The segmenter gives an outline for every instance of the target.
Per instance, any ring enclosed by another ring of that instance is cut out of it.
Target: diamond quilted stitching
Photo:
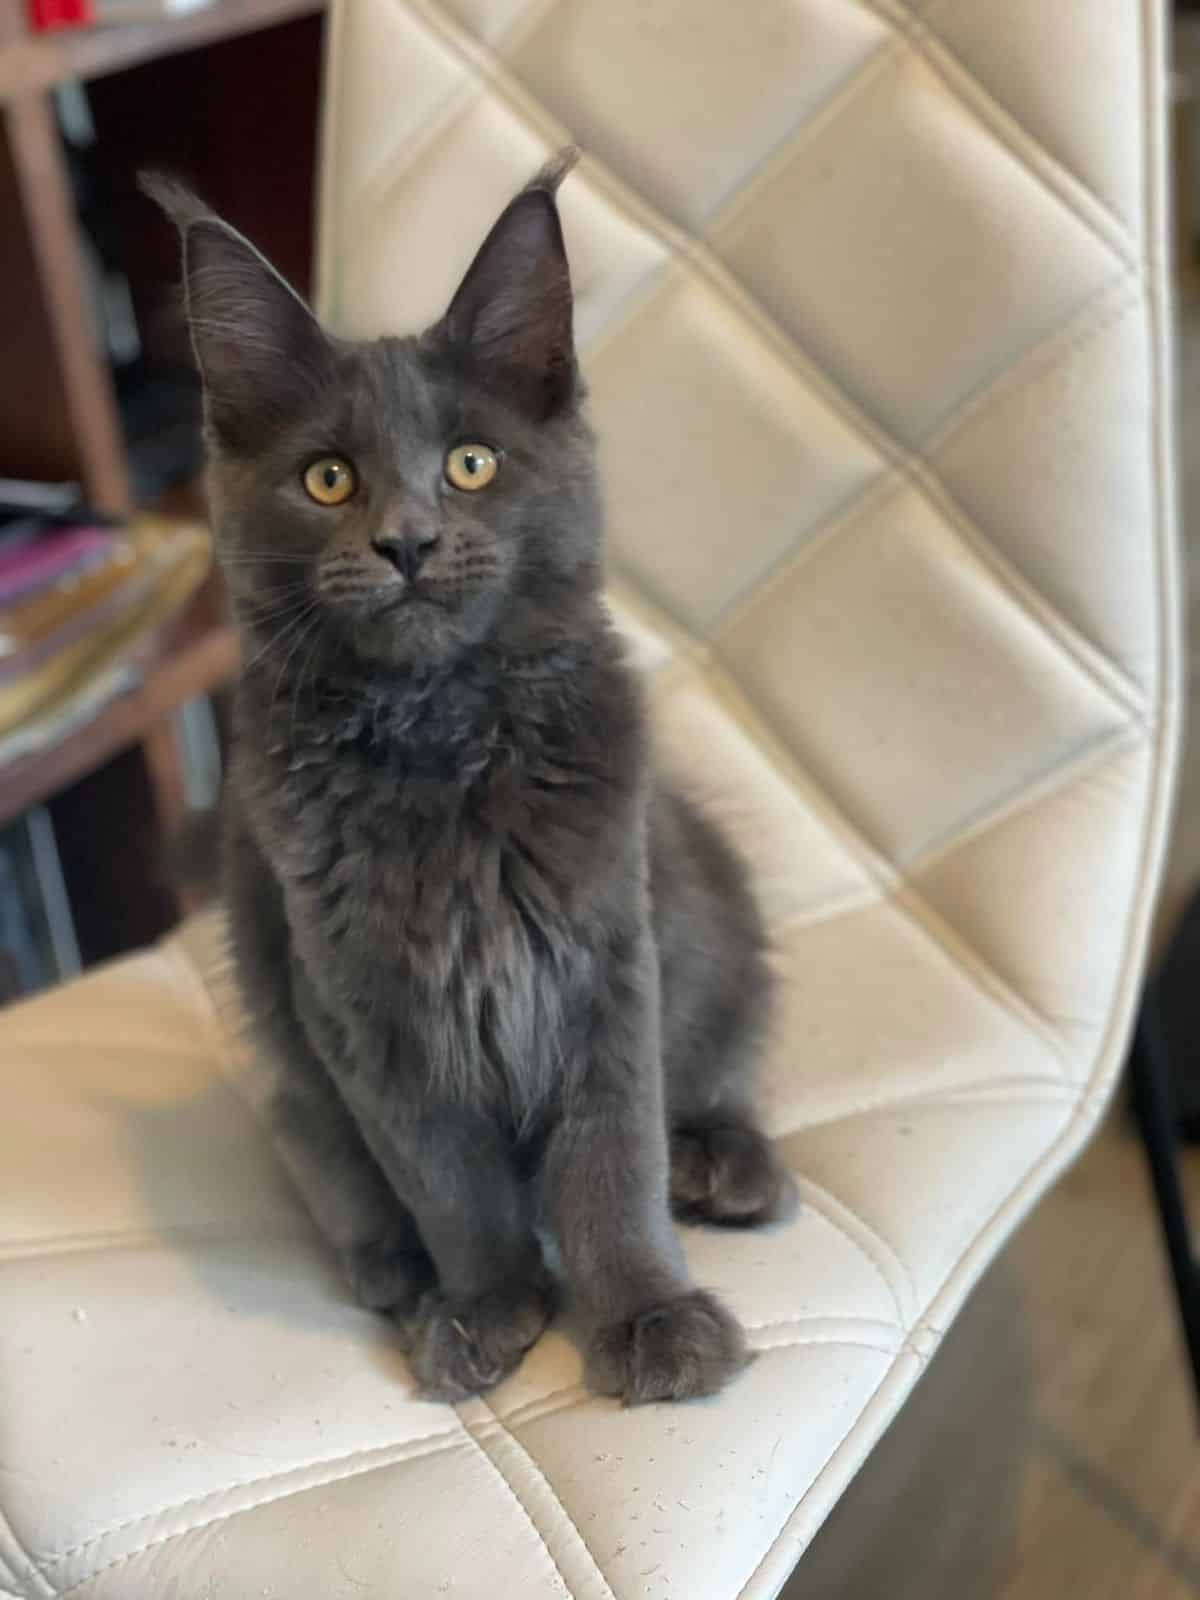
[[[1136,888],[1140,852],[1137,836],[1120,826],[1122,817],[1146,804],[1151,762],[1145,742],[1088,765],[1080,776],[1021,807],[930,863],[913,868],[912,881],[924,899],[952,923],[987,961],[1060,1029],[1071,1047],[1070,1057],[1081,1067],[1089,1061],[1108,1014],[1108,1000],[1125,957],[1125,927],[1122,912]],[[1070,945],[1030,945],[1029,928],[1071,927]]]
[[[925,497],[902,487],[770,583],[721,633],[720,652],[777,729],[858,826],[894,860],[911,856],[995,799],[998,782],[1009,789],[1031,780],[1084,743],[1120,726],[1125,716],[999,586]]]
[[[266,1492],[259,1499],[231,1505],[226,1513],[164,1529],[148,1541],[88,1573],[58,1593],[65,1597],[86,1588],[92,1593],[157,1595],[180,1587],[170,1576],[192,1568],[201,1549],[203,1581],[212,1592],[243,1596],[269,1594],[334,1596],[363,1592],[394,1593],[399,1561],[405,1595],[470,1594],[480,1571],[489,1565],[503,1572],[522,1600],[563,1600],[570,1594],[537,1532],[523,1516],[485,1458],[461,1435],[459,1445],[417,1459],[352,1470],[308,1489]],[[139,1559],[187,1535],[219,1527],[221,1531],[156,1559]],[[420,1506],[419,1535],[405,1536],[414,1506]],[[319,1524],[321,1537],[300,1540],[298,1530]],[[465,1502],[474,1508],[474,1521],[465,1531],[461,1509]],[[114,1574],[104,1584],[94,1584],[101,1571]],[[400,1528],[399,1537],[379,1533]],[[302,1548],[303,1562],[292,1559]]]
[[[587,286],[584,286],[584,290],[581,294],[581,312],[579,312],[579,326],[581,326],[581,334],[582,338],[586,339],[605,323],[614,306],[614,302],[619,301],[619,294],[607,296],[599,296],[587,293]],[[643,243],[650,246],[650,253],[654,253],[655,247],[641,230],[638,230]],[[602,224],[600,224],[600,218],[596,218],[597,224],[594,236],[598,241],[602,236]],[[520,127],[520,117],[514,112],[510,112],[515,123]],[[654,266],[661,264],[661,252],[654,260]],[[579,255],[578,247],[573,241],[573,254]],[[720,293],[720,283],[717,283],[714,290]],[[534,5],[529,14],[539,9]],[[733,315],[739,314],[734,306]],[[568,221],[568,232],[571,232],[570,225]],[[426,314],[432,316],[432,310]],[[419,317],[413,320],[422,320]],[[984,385],[984,389],[990,386]],[[619,327],[618,329],[618,339],[619,337]],[[620,221],[624,221],[623,217]],[[603,247],[601,253],[603,253]]]
[[[137,1516],[97,1530],[78,1543],[39,1558],[38,1570],[44,1579],[58,1583],[87,1581],[87,1577],[166,1541],[269,1504],[326,1489],[337,1483],[414,1461],[424,1461],[441,1450],[463,1450],[468,1441],[451,1413],[438,1431],[385,1446],[355,1449],[261,1472],[222,1479],[210,1492],[153,1506]]]
[[[1124,228],[1136,234],[1141,228],[1141,181],[1139,144],[1127,131],[1139,122],[1142,62],[1106,6],[1048,4],[1040,0],[934,0],[922,7],[922,19],[996,99],[1119,219]],[[1070,61],[1072,70],[1048,78],[1044,66],[1048,60]]]
[[[925,0],[914,8],[1018,122],[1010,142],[1019,160],[1004,151],[1005,129],[993,118],[991,133],[941,84],[919,118],[906,106],[890,167],[885,140],[828,135],[837,113],[794,141],[793,160],[810,160],[816,151],[817,206],[803,208],[811,187],[792,192],[785,181],[789,161],[767,162],[774,176],[746,188],[748,216],[765,200],[776,210],[768,229],[791,230],[792,258],[781,257],[755,285],[769,307],[870,415],[883,419],[908,445],[919,444],[963,397],[991,379],[1105,280],[1096,267],[1098,244],[1069,212],[1078,199],[1069,183],[1041,185],[1031,171],[1046,172],[1026,128],[1136,233],[1145,139],[1136,137],[1141,61],[1137,15],[1153,16],[1131,2],[1116,21],[1112,5],[1046,5],[1039,0]],[[799,654],[792,654],[787,625],[776,615],[754,666],[765,673],[768,650],[776,649],[775,678],[803,667],[789,688],[796,703],[844,695],[844,676],[857,683],[858,662],[844,646],[825,652],[820,629],[836,636],[847,605],[862,617],[861,636],[882,625],[881,654],[909,667],[895,610],[921,620],[945,669],[944,683],[899,683],[885,706],[898,717],[902,751],[912,739],[911,765],[924,768],[948,749],[937,733],[943,721],[965,716],[966,685],[975,684],[980,703],[1002,707],[1001,725],[988,745],[984,730],[968,728],[942,776],[954,802],[930,817],[932,833],[905,842],[913,850],[967,827],[967,837],[916,864],[917,886],[937,913],[952,917],[1010,982],[1021,983],[1068,1031],[1076,1018],[1066,965],[1030,975],[1014,957],[1015,926],[996,918],[997,906],[1019,901],[1025,921],[1058,925],[1083,892],[1059,858],[1043,854],[1061,841],[1063,855],[1074,854],[1082,830],[1073,810],[1078,793],[1069,781],[1042,792],[1043,773],[1091,737],[1103,742],[1113,728],[1112,707],[1048,641],[997,585],[995,579],[948,530],[926,528],[927,505],[918,530],[894,524],[910,570],[899,576],[886,557],[867,563],[858,539],[869,518],[840,517],[833,542],[772,583],[762,598],[763,618],[792,580],[815,586],[792,594],[792,628],[805,636]],[[846,1461],[869,1441],[915,1374],[918,1359],[906,1350],[893,1367],[885,1350],[855,1349],[848,1344],[772,1351],[756,1363],[739,1386],[736,1430],[721,1407],[690,1408],[686,1415],[657,1408],[627,1416],[596,1402],[589,1402],[589,1450],[581,1455],[574,1417],[540,1413],[525,1434],[620,1594],[642,1594],[655,1581],[685,1592],[765,1593],[777,1583],[845,1479]],[[934,464],[959,502],[1028,579],[1153,695],[1157,690],[1152,661],[1155,643],[1145,540],[1127,531],[1146,528],[1157,488],[1146,468],[1154,419],[1143,366],[1128,366],[1123,354],[1145,336],[1135,313],[1129,328],[1034,378],[997,394],[994,413],[976,413],[934,447]],[[887,1236],[913,1268],[922,1292],[937,1292],[953,1273],[951,1299],[965,1290],[972,1256],[978,1264],[986,1253],[989,1224],[1014,1191],[1031,1200],[1070,1108],[1030,1099],[1005,1106],[930,1104],[859,1115],[837,1093],[836,1064],[819,1037],[807,1042],[819,1069],[811,1104],[834,1119],[789,1141],[792,1157]],[[854,1018],[833,1020],[849,1050],[869,1043],[876,1058],[876,1081],[893,1091],[892,1050],[919,1093],[940,1098],[954,1092],[937,1062],[937,1040],[919,1032],[918,1006],[937,1012],[954,1036],[943,1041],[955,1075],[963,1050],[988,1085],[999,1085],[1024,1069],[1035,1075],[1034,1055],[1046,1053],[1035,1036],[926,940],[913,917],[924,915],[905,888],[896,894],[909,907],[877,906],[805,931],[795,942],[787,992],[804,1010],[785,1020],[792,1058],[774,1062],[798,1102],[808,1063],[794,1059],[810,1017],[823,1021],[813,1002],[833,983],[858,1004]],[[404,1582],[418,1587],[451,1571],[478,1573],[481,1560],[518,1593],[564,1593],[552,1562],[493,1480],[467,1487],[488,1500],[488,1547],[462,1540],[457,1508],[463,1473],[432,1474],[422,1465],[373,1473],[319,1496],[335,1529],[324,1548],[363,1555],[363,1564],[308,1574],[315,1588],[331,1592],[346,1582],[386,1584],[396,1574],[397,1546],[389,1539],[363,1538],[375,1524],[388,1525],[389,1508],[420,1495],[423,1539],[403,1553]],[[445,107],[457,100],[464,115],[483,88],[478,80],[456,73],[407,20],[401,3],[387,15],[369,0],[352,0],[338,11],[344,22],[369,13],[379,24],[370,43],[362,36],[355,55],[385,54],[392,20],[412,35],[390,64],[367,63],[365,98],[340,120],[352,128],[359,111],[358,148],[371,173],[365,192],[358,181],[365,168],[357,158],[341,164],[327,220],[336,219],[338,250],[355,266],[372,249],[373,197],[400,183],[400,149],[387,140],[411,106],[402,136],[406,151],[422,150],[417,166],[436,173]],[[642,170],[595,106],[596,147],[661,206],[693,225],[744,171],[740,141],[767,127],[780,108],[765,101],[763,107],[742,105],[727,137],[690,170],[688,148],[656,174],[652,150]],[[874,772],[841,763],[841,752],[820,737],[815,768],[860,822],[867,822],[859,802],[863,784],[889,788],[888,805],[919,816],[929,797],[911,789],[888,729],[867,710],[857,724],[852,720],[858,704],[852,695],[841,699],[842,739],[880,757]],[[208,1537],[218,1581],[253,1590],[277,1575],[266,1569],[313,1501],[262,1506],[231,1524],[227,1549]],[[605,261],[583,309],[588,334],[620,317],[632,293],[661,265],[662,249],[653,242],[631,275],[621,276],[626,253],[637,256],[639,231],[623,232],[623,219],[598,207],[593,259]],[[468,252],[494,212],[497,173],[509,188],[526,175],[525,145],[500,116],[478,119],[479,142],[463,150],[462,164],[484,164],[501,154],[480,191],[478,210],[463,221],[463,250]],[[407,302],[411,236],[387,220],[389,250],[374,306],[377,327],[409,325],[441,307]],[[1140,751],[1093,773],[1083,782],[1102,786],[1087,811],[1089,822],[1111,806],[1113,837],[1128,832],[1144,808]],[[536,22],[550,7],[542,0],[524,12],[522,0],[446,0],[447,10],[492,37]],[[997,796],[958,792],[960,765],[1011,787],[1034,784],[1034,796],[984,829],[973,821]],[[809,1288],[801,1267],[746,1260],[756,1296],[763,1285],[785,1296],[778,1309],[791,1316],[791,1291],[801,1300]],[[932,217],[940,230],[945,217],[963,284],[946,283],[922,253],[921,230]],[[902,44],[891,48],[877,78],[857,79],[850,123],[897,77],[913,73]],[[900,13],[899,0],[825,0],[831,40],[870,10]],[[881,305],[892,296],[891,263],[902,277],[925,266],[924,300],[899,305],[900,326],[888,325]],[[1097,921],[1127,927],[1132,890],[1102,876]],[[751,1491],[738,1497],[738,1538],[692,1540],[693,1527],[721,1530],[731,1482]],[[880,155],[878,185],[870,162],[861,188],[837,192],[837,178],[863,148]],[[718,83],[705,124],[693,130],[691,148],[705,150],[705,135],[738,100]],[[1079,58],[1083,40],[1087,65],[1062,85],[1043,69],[1046,56]],[[186,1284],[148,1292],[139,1278],[137,1300],[142,1308],[187,1295]],[[853,1024],[868,1006],[890,1026],[865,1042]],[[688,710],[679,717],[678,737],[709,737],[701,712]],[[770,714],[806,760],[805,729],[780,722],[774,702]],[[1025,717],[1029,718],[1028,760],[1014,758],[1012,740]],[[887,184],[901,203],[916,195],[912,222],[888,208]],[[909,692],[928,703],[934,731],[911,715]],[[886,936],[875,931],[861,940],[855,922],[889,917]],[[1136,424],[1119,438],[1122,399],[1136,402]],[[388,90],[388,72],[418,67],[410,86]],[[850,322],[818,293],[824,271]],[[1084,939],[1080,947],[1084,965],[1113,957]],[[1069,963],[1080,918],[1073,910],[1061,957]],[[670,1449],[665,1430],[684,1427],[687,1450]],[[1018,838],[1027,819],[1040,830],[1033,851]],[[727,1290],[752,1322],[755,1310],[732,1281]],[[697,684],[685,678],[663,693],[680,692],[679,710]],[[1143,865],[1121,858],[1114,871],[1128,875],[1144,875]],[[921,26],[905,15],[898,20],[912,41],[920,43]],[[642,13],[676,15],[675,6],[649,0]],[[173,1403],[186,1396],[175,1365],[169,1392]],[[435,266],[439,300],[454,266]],[[1019,882],[1032,859],[1047,882]],[[979,343],[961,343],[962,326],[969,322],[979,329]],[[45,1417],[26,1423],[22,1435],[43,1437]],[[833,77],[820,93],[841,97],[846,80]],[[56,1312],[81,1298],[68,1282]],[[638,1460],[652,1465],[645,1484],[629,1468]],[[789,287],[798,284],[797,315],[787,315]],[[1075,1051],[1080,1067],[1092,1067],[1095,1049]],[[833,1259],[826,1270],[840,1282],[848,1267]],[[1105,591],[1093,583],[1089,565],[1108,575]],[[605,6],[596,5],[586,25],[603,25]],[[769,1552],[746,1584],[746,1573],[760,1549]],[[803,122],[814,108],[797,97],[796,116]],[[1087,413],[1087,428],[1073,431],[1069,417]],[[837,248],[828,249],[820,228],[828,221]],[[922,202],[922,182],[945,192]],[[771,1248],[791,1238],[787,1230],[762,1242]],[[719,1240],[706,1234],[694,1243],[717,1251]],[[892,985],[863,1000],[863,985]],[[881,379],[875,383],[869,370],[878,351]],[[341,1337],[339,1352],[357,1349],[354,1338]],[[963,297],[978,292],[978,302],[969,314]],[[1153,88],[1148,103],[1151,120],[1159,109]],[[809,65],[797,62],[797,82],[807,78]],[[840,954],[827,942],[848,935]],[[304,1318],[306,1341],[320,1337]],[[671,190],[675,174],[687,174],[678,191]],[[665,1458],[680,1476],[662,1475]],[[1013,654],[1025,655],[1024,669],[1014,667]],[[895,1176],[890,1186],[879,1183],[880,1172]],[[364,111],[372,95],[381,112]],[[939,1320],[953,1308],[938,1302]],[[409,9],[430,13],[426,0]],[[796,16],[812,8],[796,0]],[[891,507],[906,500],[896,489]],[[801,537],[812,532],[802,516]],[[640,61],[627,72],[634,82]]]
[[[356,280],[347,291],[341,276],[348,263],[345,243],[361,237],[369,207],[366,196],[373,180],[392,171],[398,161],[406,159],[412,141],[463,84],[463,65],[396,0],[360,0],[357,5],[339,7],[332,24],[338,30],[337,49],[350,53],[359,65],[352,95],[341,96],[336,82],[330,92],[337,96],[337,132],[329,147],[330,159],[321,185],[324,238],[336,237],[342,247],[335,251],[325,250],[322,265],[323,312],[337,323],[347,318],[343,302],[360,286]]]
[[[549,1417],[520,1427],[517,1435],[576,1524],[585,1530],[592,1554],[617,1595],[633,1598],[664,1592],[653,1576],[665,1577],[670,1592],[681,1596],[731,1596],[740,1593],[749,1563],[770,1544],[781,1523],[845,1433],[896,1358],[887,1351],[842,1343],[823,1343],[794,1348],[764,1350],[736,1382],[736,1427],[730,1427],[728,1408],[718,1405],[589,1408],[585,1450],[573,1417]]]
[[[1063,1049],[1051,1026],[945,917],[893,876],[892,868],[795,764],[725,675],[711,663],[706,669],[681,665],[657,678],[653,700],[660,759],[695,798],[724,823],[747,859],[772,937],[789,948],[802,928],[841,923],[850,913],[876,902],[885,891],[898,891],[896,903],[917,945],[927,948],[938,971],[948,965],[989,1004],[1023,1025],[1058,1059]],[[1020,809],[1025,791],[1009,791],[1003,799],[960,823],[937,843],[937,859],[950,855],[966,834],[979,835]],[[1061,766],[1039,782],[1033,794],[1055,792],[1068,781]],[[1074,774],[1099,765],[1099,758],[1091,749],[1070,766]],[[1115,750],[1111,739],[1097,747],[1106,759]]]
[[[536,19],[538,14],[549,9],[558,0],[441,0],[442,9],[469,32],[474,37],[494,46],[515,29],[521,32],[526,24],[526,18]]]
[[[304,1231],[306,1222],[258,1127],[247,1121],[238,1098],[210,1082],[212,1042],[196,1027],[179,1027],[179,999],[169,986],[167,961],[152,955],[144,966],[102,974],[114,1016],[124,1019],[119,1038],[102,1030],[81,1056],[77,1023],[69,1011],[34,1011],[24,1025],[18,1048],[50,1065],[36,1101],[15,1100],[6,1119],[10,1139],[3,1160],[8,1196],[4,1208],[4,1251],[36,1251],[67,1240],[93,1249],[112,1239],[154,1237],[178,1228],[182,1237],[234,1235],[252,1220],[265,1232]],[[153,1137],[174,1180],[148,1204],[144,1173],[128,1159],[130,1142]],[[43,1194],[44,1154],[37,1130],[50,1120],[58,1129],[58,1148],[74,1179]],[[197,1146],[224,1150],[229,1169],[216,1181],[212,1169],[186,1159]],[[77,1002],[86,1009],[101,974],[83,978]],[[182,1102],[191,1106],[186,1120],[176,1112]],[[118,1102],[110,1091],[115,1080],[122,1086]]]
[[[590,1594],[598,1600],[617,1600],[593,1554],[582,1531],[556,1493],[553,1485],[538,1463],[483,1398],[464,1403],[459,1410],[472,1437],[539,1538],[562,1583],[564,1595]]]
[[[889,36],[889,31],[868,9],[809,0],[760,0],[753,6],[697,6],[689,0],[608,0],[600,6],[583,0],[561,0],[509,57],[514,69],[586,147],[622,173],[674,220],[697,228],[763,158],[823,104]]]
[[[931,451],[929,462],[965,510],[1024,575],[1085,635],[1115,660],[1149,698],[1155,690],[1157,644],[1153,594],[1144,580],[1145,546],[1129,532],[1143,521],[1152,498],[1150,441],[1155,428],[1145,308],[1137,291],[1127,284],[1093,318],[1020,381],[997,392],[989,405],[971,414]]]
[[[588,365],[609,487],[609,541],[620,565],[677,617],[699,631],[815,523],[882,469],[880,460],[761,339],[723,295],[691,272],[654,297],[653,306],[604,342]],[[687,529],[686,536],[659,537],[658,528]]]
[[[872,1252],[836,1220],[813,1203],[802,1207],[790,1227],[742,1237],[739,1249],[731,1250],[725,1236],[710,1229],[682,1229],[680,1233],[694,1279],[739,1306],[739,1312],[751,1326],[855,1317],[898,1328],[911,1305],[898,1306],[897,1299],[907,1302],[907,1288],[902,1268],[889,1262],[886,1274]]]
[[[962,1255],[1038,1159],[1048,1151],[1076,1112],[1073,1103],[1034,1098],[1026,1101],[915,1104],[842,1118],[821,1127],[792,1134],[781,1143],[789,1164],[824,1186],[886,1240],[912,1273],[920,1307],[928,1303]]]
[[[496,196],[514,193],[551,152],[553,144],[505,101],[488,95],[471,103],[375,197],[356,234],[345,240],[339,324],[342,332],[358,335],[405,331],[426,325],[444,311],[451,285],[457,282],[496,216]],[[561,206],[576,291],[576,329],[583,344],[614,315],[621,303],[668,259],[665,246],[620,211],[588,177],[585,164],[564,189]]]
[[[884,901],[775,938],[777,966],[782,976],[772,1042],[768,1047],[762,1082],[770,1129],[777,1134],[809,1122],[824,1122],[871,1107],[883,1098],[960,1090],[1001,1078],[1062,1078],[1058,1056],[996,997],[985,992],[898,907]]]
[[[863,865],[764,756],[744,730],[725,712],[702,677],[696,672],[673,678],[653,698],[656,741],[663,767],[736,840],[753,874],[757,896],[770,929],[784,929],[834,906],[876,897],[879,889]]]
[[[868,411],[906,443],[913,444],[980,383],[1004,368],[1021,349],[1047,332],[1116,272],[1113,254],[962,107],[923,61],[900,50],[864,85],[722,218],[710,235],[716,248],[778,319]]]
[[[218,1495],[229,1484],[361,1451],[388,1450],[438,1431],[448,1418],[414,1395],[391,1329],[350,1302],[331,1259],[307,1231],[297,1239],[272,1238],[250,1213],[244,1236],[231,1239],[158,1239],[135,1249],[65,1251],[46,1259],[5,1263],[1,1296],[7,1313],[0,1343],[0,1389],[5,1437],[20,1441],[25,1475],[6,1486],[7,1504],[44,1557],[104,1529],[137,1522],[150,1507]],[[162,1126],[127,1128],[129,1143],[159,1165],[137,1170],[142,1182],[169,1191],[162,1175],[170,1169],[173,1183],[206,1170],[213,1185],[227,1183],[246,1158],[227,1137],[205,1137],[194,1125],[198,1100],[184,1097],[167,1114],[190,1132],[186,1151],[172,1161]],[[72,1426],[82,1395],[137,1393],[137,1407],[98,1407],[85,1433]],[[126,1081],[124,1065],[107,1069],[105,1099],[115,1107]],[[84,1171],[74,1173],[82,1193],[104,1193]],[[110,1466],[99,1478],[94,1470],[98,1452]],[[142,1542],[134,1525],[130,1543]]]
[[[489,1404],[506,1426],[532,1415],[555,1414],[595,1398],[583,1383],[583,1360],[578,1341],[568,1337],[561,1325],[555,1324],[545,1332],[516,1369],[489,1394]]]

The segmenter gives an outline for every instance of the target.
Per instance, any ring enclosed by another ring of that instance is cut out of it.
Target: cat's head
[[[370,664],[437,668],[490,639],[514,653],[537,652],[568,632],[579,603],[596,592],[600,561],[600,510],[593,442],[580,410],[583,394],[573,343],[571,286],[555,194],[572,158],[569,152],[537,176],[501,213],[439,321],[419,335],[355,343],[333,337],[251,243],[183,190],[153,179],[146,185],[181,227],[188,318],[204,385],[210,492],[219,553],[245,628],[286,650],[285,623],[326,630]]]

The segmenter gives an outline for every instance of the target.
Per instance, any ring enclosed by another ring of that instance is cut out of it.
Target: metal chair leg
[[[1133,1110],[1146,1152],[1173,1281],[1191,1372],[1195,1402],[1200,1417],[1200,1264],[1193,1249],[1179,1167],[1179,1146],[1167,1047],[1152,987],[1148,987],[1143,997],[1129,1063]]]

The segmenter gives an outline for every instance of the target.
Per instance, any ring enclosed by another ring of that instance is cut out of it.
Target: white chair
[[[354,1307],[238,1092],[237,1016],[212,915],[168,942],[0,1018],[0,1178],[5,1252],[0,1288],[0,1592],[33,1600],[355,1596],[764,1598],[775,1593],[907,1394],[986,1263],[1094,1129],[1123,1059],[1164,847],[1177,718],[1169,326],[1165,301],[1162,14],[1141,0],[763,0],[343,0],[332,9],[321,204],[320,303],[351,334],[410,327],[435,314],[502,201],[569,135],[586,153],[561,194],[586,364],[607,464],[615,596],[649,674],[664,754],[738,833],[753,861],[786,983],[765,1083],[770,1123],[806,1202],[796,1222],[763,1236],[689,1232],[695,1276],[727,1297],[749,1328],[760,1359],[716,1402],[628,1411],[584,1392],[576,1348],[553,1330],[498,1391],[453,1410],[415,1399],[389,1325]]]

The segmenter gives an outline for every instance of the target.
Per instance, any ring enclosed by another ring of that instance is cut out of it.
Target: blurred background
[[[309,284],[323,6],[298,0],[32,0],[0,0],[0,468],[0,1002],[30,992],[162,934],[182,910],[164,867],[163,845],[191,811],[211,807],[219,781],[225,686],[237,660],[219,581],[211,571],[200,471],[199,395],[177,294],[178,248],[173,232],[136,187],[136,173],[149,165],[184,175],[224,214],[253,237],[303,293]]]
[[[296,0],[0,0],[0,572],[0,1005],[161,936],[188,907],[165,868],[165,842],[216,798],[236,646],[210,552],[200,471],[199,402],[178,301],[176,239],[134,182],[143,166],[178,172],[259,245],[302,292],[309,288],[323,6]],[[1102,1134],[993,1268],[900,1421],[824,1528],[788,1591],[792,1596],[1164,1600],[1200,1595],[1200,1461],[1197,1420],[1140,1147],[1120,1106]],[[1181,475],[1193,614],[1200,594],[1200,9],[1176,11],[1173,119],[1180,354]],[[1200,879],[1200,656],[1193,648],[1191,734],[1158,940],[1162,949]],[[1200,1208],[1200,1154],[1187,1151],[1186,1179]]]

